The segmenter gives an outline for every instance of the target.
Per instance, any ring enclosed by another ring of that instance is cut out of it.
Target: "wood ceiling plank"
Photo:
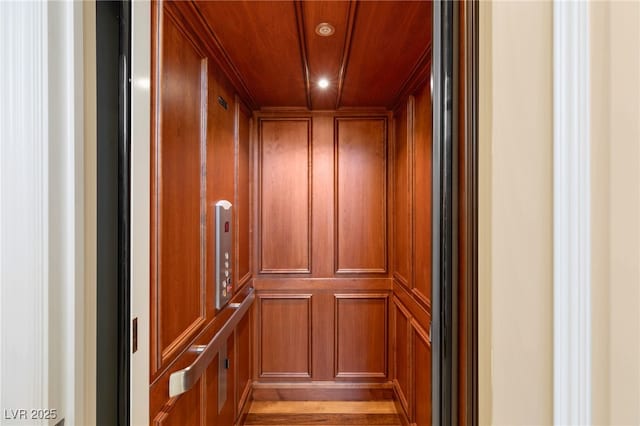
[[[340,106],[341,99],[344,85],[344,81],[346,68],[349,61],[349,57],[353,38],[353,33],[357,8],[357,3],[355,0],[351,0],[348,13],[348,21],[347,32],[345,38],[339,73],[338,95],[335,104],[336,111]]]
[[[295,11],[298,34],[299,49],[305,86],[305,90],[307,106],[310,110],[312,107],[310,89],[310,77],[309,64],[307,52],[307,44],[305,30],[305,23],[303,11],[303,2],[300,0],[295,0]]]
[[[427,1],[395,1],[393,2],[363,2],[359,4],[340,106],[344,107],[365,106],[388,106],[392,105],[419,58],[423,55],[431,40],[431,3]]]
[[[272,1],[241,0],[237,1],[199,1],[194,3],[212,34],[211,38],[231,66],[232,78],[241,93],[254,108],[289,108],[323,110],[346,110],[365,107],[391,108],[427,77],[430,58],[432,7],[431,0],[407,1],[304,1],[300,0]],[[335,34],[328,37],[317,36],[315,29],[320,22],[327,22],[335,27]],[[323,77],[330,81],[329,89],[323,90],[317,87],[317,81]]]
[[[308,47],[307,52],[309,60],[312,105],[314,110],[329,110],[334,109],[339,91],[342,54],[349,27],[348,16],[351,2],[303,2],[303,9],[306,28],[305,33]],[[328,23],[335,28],[335,33],[330,36],[320,36],[314,31],[319,23]],[[321,89],[316,85],[321,78],[327,78],[330,83],[328,89]]]
[[[197,3],[198,8],[234,64],[240,73],[259,106],[307,106],[304,77],[300,67],[300,54],[294,1],[210,1]]]

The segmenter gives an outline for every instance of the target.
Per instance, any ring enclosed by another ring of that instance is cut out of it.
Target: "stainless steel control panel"
[[[215,204],[215,234],[216,278],[216,309],[220,309],[226,305],[230,299],[233,291],[232,270],[233,261],[232,246],[232,205],[229,201],[221,200]]]

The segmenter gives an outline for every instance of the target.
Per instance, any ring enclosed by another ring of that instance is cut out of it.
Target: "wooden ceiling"
[[[252,107],[298,107],[316,110],[329,110],[354,107],[391,107],[418,84],[426,79],[430,58],[432,7],[430,1],[197,1],[196,7],[216,42],[242,83],[244,93]],[[314,30],[319,23],[330,23],[335,29],[335,33],[328,37],[319,36]],[[319,78],[327,78],[331,85],[326,89],[320,89],[317,84]]]

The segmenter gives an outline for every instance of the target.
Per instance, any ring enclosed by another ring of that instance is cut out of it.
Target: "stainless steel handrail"
[[[226,309],[236,309],[222,328],[218,331],[204,349],[200,346],[194,346],[193,350],[200,353],[191,365],[183,369],[172,373],[169,379],[169,397],[174,397],[186,392],[191,389],[200,378],[211,362],[224,342],[231,333],[237,324],[243,317],[252,304],[255,297],[253,289],[250,289],[248,294],[240,304],[229,304]]]

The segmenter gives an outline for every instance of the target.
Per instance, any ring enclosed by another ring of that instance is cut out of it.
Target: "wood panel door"
[[[232,250],[234,258],[231,264],[234,294],[233,302],[240,302],[249,296],[250,269],[249,140],[251,128],[251,115],[220,68],[214,54],[210,50],[211,43],[191,2],[153,2],[152,7],[152,80],[151,210],[151,282],[150,301],[151,323],[149,387],[150,423],[156,425],[230,425],[235,423],[246,401],[252,373],[252,347],[251,312],[241,319],[234,317],[234,308],[215,309],[215,202],[228,199],[234,205]],[[193,386],[180,395],[169,397],[170,375],[196,362],[207,344],[215,345],[215,354]]]
[[[207,110],[210,63],[204,49],[191,29],[185,25],[177,10],[161,3],[155,3],[152,9],[153,69],[153,89],[151,205],[151,278],[150,423],[156,425],[201,425],[204,414],[204,402],[211,381],[218,379],[209,373],[185,394],[169,401],[168,378],[172,370],[183,368],[194,360],[184,352],[195,340],[214,316],[213,308],[207,301],[212,295],[211,281],[207,281],[207,237],[205,224],[207,220],[206,196],[207,160],[207,117],[202,113]]]
[[[158,5],[156,15],[156,57],[157,67],[154,80],[155,112],[152,141],[152,264],[151,311],[152,323],[151,346],[151,374],[152,380],[189,345],[215,313],[207,300],[212,293],[211,282],[207,280],[207,244],[206,228],[202,225],[207,221],[206,188],[207,118],[202,112],[207,110],[209,76],[208,69],[210,65],[203,47],[194,41],[194,36],[171,8]]]

